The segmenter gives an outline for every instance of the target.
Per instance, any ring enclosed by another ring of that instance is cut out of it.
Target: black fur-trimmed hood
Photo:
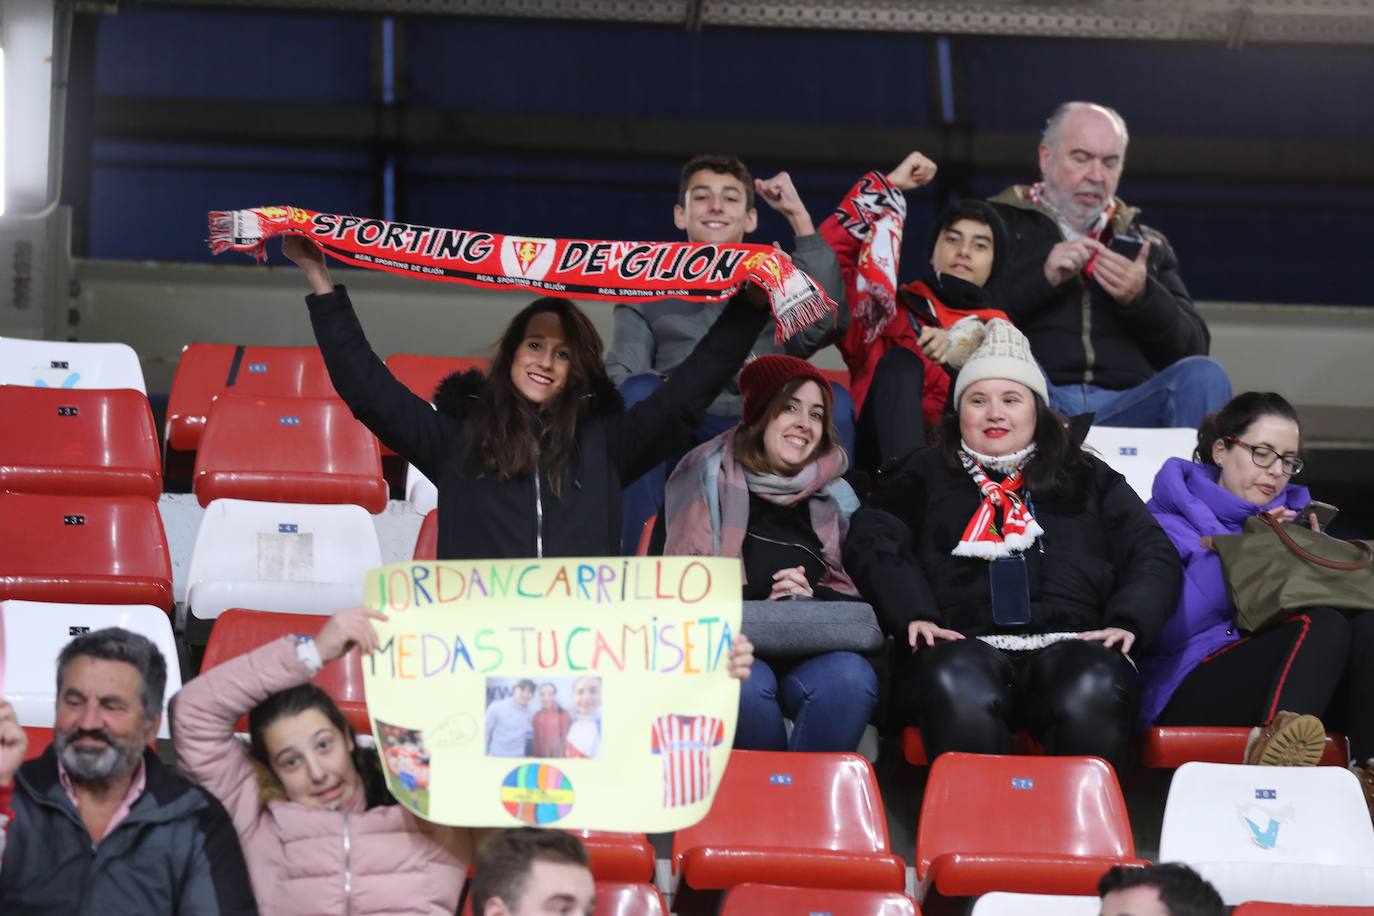
[[[484,391],[487,384],[486,374],[477,368],[453,373],[445,377],[436,388],[433,394],[433,403],[438,411],[460,419],[467,416],[472,406]],[[587,397],[592,401],[585,416],[589,418],[613,417],[624,412],[624,403],[618,390],[603,376],[593,382],[593,390]]]

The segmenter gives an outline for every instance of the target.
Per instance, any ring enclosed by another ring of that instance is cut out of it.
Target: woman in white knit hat
[[[936,446],[913,453],[879,482],[870,503],[855,514],[844,550],[845,567],[874,604],[887,631],[910,648],[900,668],[898,701],[920,728],[930,758],[948,750],[1006,754],[1012,732],[1026,731],[1052,754],[1097,755],[1119,764],[1125,756],[1139,699],[1138,677],[1130,657],[1153,638],[1176,603],[1181,575],[1177,552],[1129,485],[1103,462],[1082,451],[1080,436],[1047,407],[1046,383],[1024,336],[1008,322],[969,320],[951,329],[950,364],[961,367]]]

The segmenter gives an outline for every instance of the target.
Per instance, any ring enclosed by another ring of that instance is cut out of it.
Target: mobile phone
[[[1013,554],[992,560],[989,565],[991,602],[995,625],[1005,627],[1023,626],[1031,622],[1031,608],[1027,562],[1024,554]]]
[[[1310,515],[1316,514],[1319,528],[1325,530],[1339,513],[1339,509],[1334,505],[1319,501],[1313,500],[1299,512],[1294,522],[1306,526],[1310,524]]]
[[[1137,237],[1120,235],[1112,237],[1108,243],[1108,248],[1114,252],[1132,260],[1137,258],[1144,243],[1143,239]]]

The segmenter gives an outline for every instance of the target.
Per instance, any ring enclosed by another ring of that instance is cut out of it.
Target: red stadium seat
[[[8,598],[81,604],[151,604],[170,614],[173,610],[172,567],[166,537],[156,502],[140,497],[71,496],[0,493],[0,530],[4,531],[5,547],[0,552],[0,599]]]
[[[596,905],[593,916],[668,916],[669,909],[661,893],[654,885],[645,883],[625,883],[596,881]],[[466,894],[461,912],[462,916],[473,916],[471,894]]]
[[[655,854],[646,834],[634,834],[600,831],[574,830],[570,832],[580,839],[588,851],[591,862],[591,869],[597,881],[626,882],[652,882],[654,878]]]
[[[858,754],[795,753],[734,751],[710,811],[700,823],[673,834],[672,866],[685,886],[696,889],[722,889],[749,882],[791,886],[901,891],[905,886],[905,866],[901,858],[891,854],[884,810],[871,765]]]
[[[1175,769],[1187,762],[1198,762],[1239,764],[1244,762],[1244,752],[1250,729],[1225,727],[1175,727],[1151,727],[1140,736],[1137,743],[1138,756],[1145,767]],[[1327,733],[1324,752],[1319,764],[1325,766],[1347,766],[1350,759],[1349,742],[1344,735]]]
[[[904,758],[914,766],[926,766],[929,762],[919,729],[913,726],[908,726],[903,731],[902,735]],[[1012,735],[1011,750],[1014,755],[1038,755],[1044,753],[1043,748],[1033,739],[1022,733]]]
[[[486,371],[489,361],[485,358],[445,357],[400,353],[395,353],[385,361],[386,366],[397,379],[414,393],[428,401],[432,401],[434,392],[440,382],[452,373],[474,369]]]
[[[149,402],[143,394],[131,389],[60,389],[0,385],[0,417],[5,417],[6,431],[0,438],[0,490],[48,494],[128,495],[157,500],[162,488],[158,445]]]
[[[598,881],[596,887],[596,899],[595,916],[668,916],[669,910],[661,892],[651,883],[619,883]]]
[[[329,618],[325,616],[231,609],[224,612],[216,619],[206,647],[200,670],[204,672],[236,657],[247,653],[284,635],[316,635]],[[357,732],[370,735],[371,729],[364,691],[361,657],[356,650],[325,665],[311,681],[328,693]],[[239,731],[247,732],[246,716],[239,722]]]
[[[413,554],[413,560],[437,560],[438,510],[434,509],[427,513],[420,528]]]
[[[202,436],[211,404],[215,397],[227,391],[251,395],[298,397],[337,397],[317,347],[241,347],[229,344],[192,343],[183,348],[173,381],[168,404],[165,437],[170,447],[186,451],[196,451]]]
[[[1232,910],[1232,916],[1374,916],[1374,907],[1360,906],[1347,907],[1337,906],[1305,905],[1262,902],[1246,902]]]
[[[931,768],[918,824],[915,864],[919,900],[936,891],[943,897],[970,897],[990,891],[1070,895],[1093,895],[1103,873],[1116,864],[1146,864],[1136,859],[1131,827],[1117,779],[1110,765],[1099,758],[1000,756],[947,753],[939,756]]]
[[[341,399],[253,397],[229,393],[214,400],[196,458],[193,488],[202,507],[221,497],[274,502],[359,505],[376,515],[385,509],[390,492],[382,473],[378,440],[351,413]]]
[[[25,752],[24,761],[35,759],[41,755],[51,743],[53,735],[53,728],[23,726],[28,742]]]
[[[455,372],[476,369],[485,372],[489,362],[486,358],[444,357],[401,353],[395,353],[385,361],[386,366],[397,379],[414,393],[428,401],[432,401],[435,389],[444,378]],[[385,457],[396,454],[383,443],[382,452]]]
[[[903,894],[894,892],[785,887],[759,884],[743,884],[733,888],[726,893],[720,916],[812,916],[819,913],[842,914],[846,916],[919,916],[919,911],[912,900]]]

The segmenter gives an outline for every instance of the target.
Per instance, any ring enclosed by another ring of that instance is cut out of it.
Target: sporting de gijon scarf
[[[864,175],[843,199],[836,211],[839,224],[861,243],[855,274],[856,301],[852,308],[853,317],[864,329],[864,343],[871,343],[883,327],[897,312],[897,273],[907,208],[904,194],[890,183],[885,175],[875,170]]]
[[[271,206],[209,213],[209,245],[216,255],[228,250],[241,251],[265,261],[267,240],[281,235],[297,235],[309,239],[334,258],[352,265],[425,279],[498,289],[523,289],[545,294],[614,301],[674,298],[701,301],[726,300],[751,280],[767,292],[776,322],[776,339],[780,344],[836,308],[832,298],[788,258],[769,246],[742,243],[718,244],[579,240],[527,237],[488,232],[420,226],[400,222],[318,212],[290,206]]]

